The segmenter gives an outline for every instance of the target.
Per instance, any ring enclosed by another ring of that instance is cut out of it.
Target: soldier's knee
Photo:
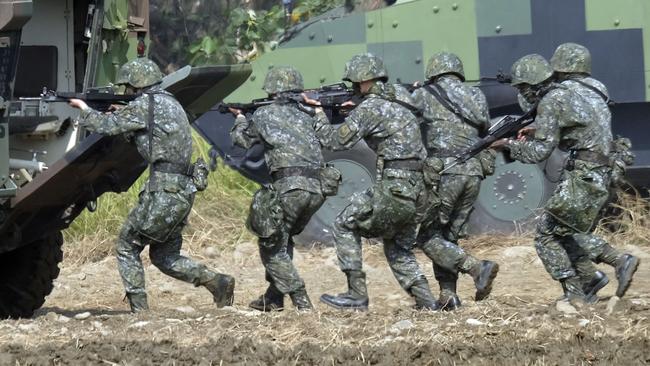
[[[155,245],[150,248],[149,252],[151,263],[165,274],[171,267],[173,263],[174,258],[171,258],[168,254],[161,250],[158,250]]]

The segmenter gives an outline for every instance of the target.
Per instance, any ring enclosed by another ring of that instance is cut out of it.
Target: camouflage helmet
[[[345,64],[345,68],[342,80],[355,83],[365,81],[377,79],[381,79],[384,81],[388,81],[388,75],[383,63],[382,59],[369,53],[364,54],[360,54],[353,57]]]
[[[540,84],[548,79],[553,75],[553,71],[548,61],[538,54],[531,54],[523,57],[518,60],[512,65],[511,72],[512,80],[511,85],[516,86],[522,84],[536,85]]]
[[[564,43],[557,47],[550,61],[552,67],[555,72],[591,74],[591,56],[589,50],[584,46],[574,43]]]
[[[454,74],[461,78],[462,82],[465,80],[464,71],[462,62],[457,55],[447,52],[440,52],[433,55],[429,60],[426,69],[426,78],[430,79],[443,74]]]
[[[147,58],[137,58],[122,65],[118,73],[116,84],[120,85],[123,84],[128,84],[136,88],[143,88],[162,82],[163,75],[158,66],[151,60]]]
[[[277,66],[270,69],[266,76],[262,89],[269,94],[273,94],[290,91],[304,90],[304,85],[303,78],[299,71],[293,67],[289,66]]]

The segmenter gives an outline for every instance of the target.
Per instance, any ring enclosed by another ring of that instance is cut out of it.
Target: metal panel
[[[532,32],[530,0],[475,0],[476,12],[477,32],[478,36],[513,35],[528,34]]]
[[[424,76],[424,70],[422,60],[422,41],[411,41],[409,42],[392,42],[369,44],[367,46],[367,51],[383,58],[384,63],[388,71],[391,82],[402,83],[411,83],[418,80],[422,80]]]
[[[359,13],[335,19],[335,21],[324,21],[318,22],[313,25],[307,30],[300,33],[292,40],[283,44],[282,48],[309,47],[313,47],[321,45],[333,45],[362,43],[366,41],[365,13]]]

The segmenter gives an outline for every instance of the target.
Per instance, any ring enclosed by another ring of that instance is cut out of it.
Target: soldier
[[[392,271],[400,285],[416,300],[415,309],[437,310],[438,306],[430,291],[428,283],[418,264],[412,251],[417,233],[418,207],[423,207],[426,197],[422,169],[426,155],[416,117],[396,97],[395,87],[387,83],[388,77],[381,59],[370,54],[361,54],[354,57],[346,63],[343,80],[352,82],[355,89],[364,99],[340,125],[331,125],[320,107],[316,109],[316,132],[323,146],[335,150],[349,149],[363,138],[377,154],[377,182],[367,191],[354,194],[349,205],[336,218],[333,231],[340,268],[347,275],[348,291],[337,295],[323,294],[320,301],[335,308],[366,310],[369,302],[366,285],[365,273],[362,269],[361,237],[382,237],[384,246],[384,252]],[[306,97],[306,101],[311,104],[319,103]]]
[[[584,46],[574,43],[564,43],[557,47],[550,61],[557,81],[568,88],[600,105],[600,116],[602,123],[607,125],[607,136],[611,141],[611,113],[609,109],[603,108],[602,103],[608,103],[610,99],[607,89],[601,82],[591,77],[591,56],[589,50]],[[634,159],[630,150],[631,144],[628,138],[619,138],[611,142],[610,154],[612,162],[612,166],[609,203],[615,195],[615,185],[619,185],[624,176],[625,166],[630,165]],[[577,234],[574,239],[586,252],[591,260],[597,263],[603,262],[611,266],[616,267],[617,252],[609,249],[609,245],[600,236]],[[598,280],[591,285],[591,291],[595,295],[598,290],[606,285],[609,281],[603,272],[598,271],[596,275]],[[629,266],[637,266],[634,259],[628,254],[623,254]],[[622,296],[626,290],[621,288],[617,291],[617,295]],[[603,255],[605,251],[611,255]]]
[[[266,148],[265,157],[273,182],[271,188],[262,188],[254,197],[248,222],[250,228],[259,238],[260,253],[269,285],[265,293],[251,303],[249,307],[263,311],[283,310],[284,304],[284,295],[288,294],[297,310],[312,310],[312,304],[305,289],[305,285],[292,262],[294,242],[292,237],[302,231],[313,214],[317,211],[324,201],[320,178],[321,169],[324,165],[319,142],[315,135],[312,117],[302,110],[299,104],[283,97],[283,93],[303,90],[303,79],[300,73],[292,67],[275,67],[269,71],[264,82],[263,89],[270,97],[276,99],[273,104],[259,108],[249,121],[239,110],[230,109],[237,117],[231,133],[233,143],[248,149],[256,142],[263,142]]]
[[[498,264],[491,261],[480,261],[463,251],[457,244],[458,239],[467,237],[466,225],[480,190],[481,180],[487,175],[493,173],[495,154],[493,150],[486,150],[476,157],[447,170],[441,175],[438,192],[441,202],[439,211],[432,211],[433,215],[424,220],[418,236],[418,243],[427,256],[432,259],[435,277],[439,283],[440,289],[439,302],[444,310],[454,310],[461,304],[456,292],[458,272],[468,273],[473,276],[477,290],[475,298],[478,302],[489,295],[493,281],[498,271]],[[478,88],[468,86],[463,83],[465,79],[462,62],[454,53],[440,52],[430,58],[426,71],[427,82],[413,92],[413,99],[416,107],[423,111],[425,119],[423,127],[425,145],[429,155],[442,159],[446,167],[452,164],[457,156],[486,134],[490,126],[488,108],[485,96]]]
[[[181,255],[182,237],[181,233],[191,209],[196,189],[192,177],[193,166],[190,162],[192,151],[191,129],[185,111],[173,95],[160,88],[162,73],[154,62],[146,58],[139,58],[124,64],[118,72],[117,85],[125,85],[127,94],[139,94],[137,98],[126,106],[111,113],[104,114],[90,108],[84,101],[77,99],[70,100],[71,106],[81,109],[80,125],[90,131],[106,135],[123,134],[135,144],[139,152],[149,164],[149,178],[140,193],[138,204],[131,210],[120,232],[116,248],[118,265],[132,312],[148,310],[144,273],[140,255],[146,245],[150,243],[150,256],[152,263],[164,273],[177,279],[208,288],[218,308],[232,304],[235,281],[233,277],[211,271],[207,267]]]
[[[611,134],[607,106],[600,97],[594,94],[582,93],[565,85],[553,83],[553,71],[550,65],[541,55],[526,55],[512,65],[512,85],[518,89],[522,99],[536,109],[536,128],[525,131],[517,140],[501,139],[492,146],[508,150],[511,157],[525,163],[535,163],[546,160],[556,146],[570,153],[562,179],[553,195],[546,204],[536,230],[535,245],[538,254],[552,278],[561,283],[567,300],[593,301],[595,297],[585,292],[584,284],[589,276],[595,278],[595,269],[582,245],[579,235],[600,243],[594,253],[598,259],[615,265],[618,281],[617,296],[623,296],[630,284],[639,262],[636,257],[621,253],[592,233],[598,213],[607,199],[611,170],[608,156],[611,142]]]

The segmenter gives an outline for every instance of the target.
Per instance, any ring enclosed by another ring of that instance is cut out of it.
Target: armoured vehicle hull
[[[127,190],[145,169],[146,165],[134,146],[121,136],[109,137],[89,133],[74,124],[78,112],[63,102],[45,102],[40,96],[44,89],[60,92],[82,92],[92,87],[107,85],[114,80],[119,66],[138,55],[136,50],[148,42],[148,1],[123,0],[79,1],[20,0],[0,2],[0,180],[0,318],[28,316],[43,303],[57,275],[63,241],[61,233],[87,206],[105,192],[121,192]],[[163,86],[175,95],[190,115],[198,117],[244,81],[251,73],[249,65],[194,67],[188,66],[164,78]]]
[[[372,11],[347,13],[341,8],[289,30],[276,49],[253,62],[253,72],[248,81],[228,97],[227,102],[241,102],[264,96],[260,86],[270,65],[294,65],[304,76],[307,89],[340,81],[345,63],[353,54],[371,52],[384,58],[392,82],[409,83],[423,79],[426,61],[434,52],[446,50],[458,54],[464,63],[467,80],[479,80],[483,76],[494,76],[501,71],[507,72],[515,60],[528,53],[539,53],[549,58],[558,45],[567,41],[585,44],[592,52],[594,76],[604,82],[616,104],[613,108],[613,133],[632,138],[637,163],[629,169],[629,180],[636,188],[650,187],[650,155],[647,117],[650,110],[650,70],[650,6],[644,0],[629,0],[614,3],[607,0],[466,0],[416,0],[398,2],[393,5]],[[477,232],[525,230],[552,191],[563,159],[562,152],[557,152],[547,161],[538,165],[507,163],[501,159],[494,175],[485,180],[471,220],[471,230]],[[366,185],[374,178],[374,157],[367,147],[357,145],[355,153],[342,155],[330,154],[329,158],[346,173],[340,195],[327,202],[307,229],[306,238],[327,240],[328,224],[346,201],[345,196]],[[211,110],[197,121],[198,128],[229,165],[261,183],[268,180],[260,146],[247,151],[233,147],[227,134],[232,123],[232,117]],[[517,103],[515,90],[508,85],[485,81],[477,83],[487,96],[492,117],[521,113]]]

